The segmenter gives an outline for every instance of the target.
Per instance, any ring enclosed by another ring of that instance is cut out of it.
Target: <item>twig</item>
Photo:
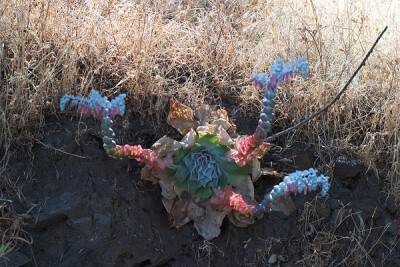
[[[220,31],[218,35],[217,41],[214,48],[213,53],[214,56],[216,56],[216,52],[221,36],[223,31],[224,23],[223,18],[221,18],[221,12],[220,8],[221,8],[219,4],[218,6],[218,20],[219,18],[221,22],[222,20],[222,24],[220,24]]]
[[[54,150],[61,153],[76,157],[86,159],[92,159],[91,157],[87,157],[74,154],[67,152],[57,148],[55,148],[44,143],[36,139],[35,140],[36,142],[46,147]]]
[[[378,37],[375,42],[370,49],[359,66],[348,81],[343,88],[333,100],[323,108],[297,124],[283,131],[277,133],[267,138],[266,138],[264,142],[267,143],[297,128],[298,128],[323,112],[327,111],[329,107],[333,105],[336,101],[340,99],[341,96],[345,91],[356,76],[361,68],[364,66],[367,60],[373,51],[373,50],[387,29],[388,27],[387,25],[382,32]]]

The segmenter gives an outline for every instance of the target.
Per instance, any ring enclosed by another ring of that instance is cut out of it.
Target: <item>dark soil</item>
[[[24,151],[14,156],[7,169],[7,176],[21,186],[26,201],[13,200],[13,208],[20,214],[27,212],[34,203],[38,205],[29,212],[33,219],[26,221],[26,228],[35,240],[31,247],[27,245],[10,257],[11,261],[2,264],[9,266],[207,266],[263,266],[273,262],[275,266],[303,266],[339,265],[350,248],[358,247],[354,239],[342,237],[361,236],[358,241],[366,250],[359,259],[358,265],[373,265],[400,266],[398,217],[399,211],[392,199],[382,192],[381,185],[374,176],[354,173],[350,165],[343,164],[342,177],[333,178],[329,196],[324,198],[311,194],[294,198],[297,210],[289,216],[273,211],[247,228],[237,228],[226,220],[222,226],[221,236],[208,242],[200,237],[191,223],[175,230],[169,227],[168,215],[161,202],[161,191],[159,187],[140,179],[140,166],[136,161],[118,160],[108,157],[102,148],[98,122],[87,117],[81,118],[64,114],[59,117],[50,117],[45,128],[45,136],[30,152]],[[148,147],[165,133],[174,134],[170,128],[165,132],[156,132],[151,120],[116,120],[120,143],[140,144],[144,147]],[[314,154],[310,148],[298,148],[282,152],[271,150],[264,160],[264,165],[272,166],[278,171],[291,172],[297,163],[299,168],[309,168],[315,163]],[[255,185],[258,199],[280,180],[275,177],[263,176]],[[334,233],[339,239],[318,251],[312,246],[325,233]],[[305,202],[314,206],[309,223],[304,222]],[[317,254],[324,251],[332,252],[321,261]],[[352,175],[346,178],[346,168]],[[248,133],[251,129],[238,129]],[[345,211],[348,217],[341,216]],[[64,153],[51,148],[61,149]]]

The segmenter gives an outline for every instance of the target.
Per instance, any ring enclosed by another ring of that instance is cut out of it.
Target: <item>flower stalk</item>
[[[243,166],[247,162],[253,158],[255,150],[261,145],[268,136],[268,134],[271,130],[271,122],[274,118],[275,114],[273,113],[273,109],[276,103],[274,99],[276,95],[278,82],[282,82],[294,77],[294,75],[300,72],[305,79],[308,73],[308,64],[305,57],[300,57],[297,61],[289,62],[283,65],[283,59],[278,59],[274,65],[270,68],[270,76],[268,79],[265,74],[257,74],[249,80],[253,82],[255,87],[265,88],[266,92],[262,101],[263,105],[263,109],[260,116],[257,127],[253,135],[241,139],[237,145],[236,150],[231,150],[227,156],[234,160],[239,166]]]

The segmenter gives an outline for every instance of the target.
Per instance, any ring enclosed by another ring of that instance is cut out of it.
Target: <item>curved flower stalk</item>
[[[79,96],[65,95],[61,98],[60,105],[61,112],[65,110],[68,103],[72,106],[77,106],[77,109],[87,114],[90,114],[97,118],[101,119],[101,130],[104,149],[110,157],[117,158],[121,158],[125,157],[145,163],[147,168],[151,169],[153,168],[155,172],[159,173],[172,163],[171,160],[164,161],[159,159],[157,152],[150,149],[143,149],[140,145],[136,146],[124,145],[125,146],[117,145],[114,140],[115,134],[112,128],[113,122],[111,118],[115,117],[118,114],[123,116],[125,111],[125,100],[126,94],[121,94],[109,101],[107,97],[102,97],[97,90],[92,90],[89,98]]]
[[[61,111],[65,111],[66,105],[70,102],[70,106],[78,106],[78,110],[79,110],[87,114],[91,114],[102,120],[104,111],[111,118],[118,114],[123,116],[125,112],[125,100],[126,94],[121,94],[114,98],[113,100],[109,101],[107,97],[102,97],[97,90],[92,90],[89,98],[67,94],[62,97],[60,101],[60,107]]]
[[[284,177],[283,181],[279,185],[275,185],[272,191],[265,195],[264,199],[257,205],[250,205],[246,203],[241,195],[236,193],[230,188],[223,190],[219,190],[218,193],[213,196],[211,202],[215,206],[221,208],[228,213],[233,210],[247,217],[255,217],[259,218],[262,217],[263,213],[271,211],[276,203],[279,197],[285,197],[292,193],[296,195],[301,192],[305,195],[309,192],[314,191],[321,187],[321,195],[325,196],[330,186],[329,181],[329,177],[322,175],[317,176],[317,170],[311,168],[308,170],[294,172]]]
[[[234,160],[239,166],[243,166],[248,161],[254,157],[255,151],[261,145],[271,129],[271,122],[274,118],[274,114],[272,111],[276,103],[274,99],[277,92],[277,83],[290,79],[299,72],[301,72],[304,79],[307,77],[308,69],[308,64],[305,57],[300,57],[297,61],[289,62],[283,65],[283,59],[277,59],[275,64],[270,69],[270,76],[268,79],[265,74],[258,74],[249,80],[253,82],[255,87],[261,88],[265,87],[266,92],[262,102],[264,107],[260,116],[259,122],[254,134],[239,141],[236,146],[236,150],[230,151],[228,157]]]

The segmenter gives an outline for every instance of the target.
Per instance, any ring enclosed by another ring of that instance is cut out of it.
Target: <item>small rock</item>
[[[8,259],[4,259],[0,260],[0,267],[19,267],[27,264],[32,261],[25,255],[17,251],[12,253],[8,257]]]
[[[65,192],[59,196],[50,198],[47,200],[39,214],[33,220],[33,225],[30,225],[30,230],[35,231],[40,231],[44,230],[48,227],[59,223],[67,220],[69,216],[81,212],[81,199],[75,193]]]
[[[297,210],[290,196],[289,197],[279,196],[274,204],[272,205],[271,210],[275,211],[282,212],[287,216],[290,216],[291,213]]]
[[[62,213],[58,213],[54,214],[48,214],[40,215],[38,221],[32,226],[30,230],[35,231],[42,231],[46,229],[48,227],[59,223],[64,221],[68,219],[67,215],[66,215]]]
[[[279,261],[282,262],[286,262],[286,259],[281,255],[279,255],[278,258]]]
[[[273,264],[277,262],[278,260],[278,255],[274,254],[272,254],[269,258],[268,262],[269,264]]]
[[[339,156],[334,160],[334,164],[333,173],[334,177],[338,179],[352,178],[359,174],[362,170],[363,169],[363,165],[361,161],[357,159],[351,157],[343,156]]]

